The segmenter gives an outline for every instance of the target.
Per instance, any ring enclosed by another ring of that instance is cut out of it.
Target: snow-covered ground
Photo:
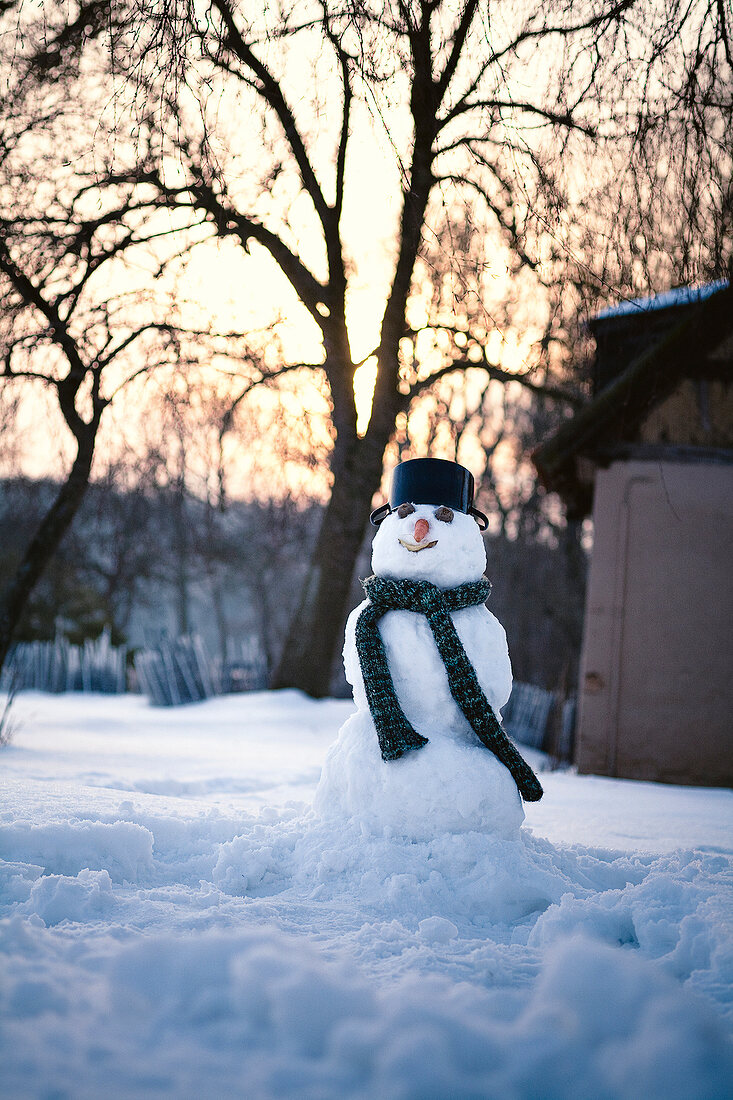
[[[11,745],[0,751],[0,1092],[4,1098],[138,1098],[478,1098],[482,1100],[730,1097],[733,1078],[733,793],[543,772],[544,800],[528,806],[520,840],[500,840],[476,831],[418,840],[370,832],[338,817],[319,819],[310,808],[325,753],[353,706],[284,692],[224,698],[185,708],[158,711],[136,697],[22,695],[13,708],[18,727]]]

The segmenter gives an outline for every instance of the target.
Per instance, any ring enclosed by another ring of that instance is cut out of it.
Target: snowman
[[[524,817],[522,799],[535,802],[543,793],[538,780],[501,728],[499,716],[511,693],[512,675],[504,629],[484,605],[492,587],[485,578],[486,556],[481,530],[488,522],[473,506],[473,477],[458,463],[435,459],[415,459],[398,464],[393,474],[389,503],[372,513],[372,523],[378,527],[371,552],[374,575],[362,583],[368,598],[350,614],[346,628],[344,664],[357,709],[342,728],[327,757],[313,807],[321,817],[357,823],[365,833],[429,840],[440,834],[479,831],[515,840]]]

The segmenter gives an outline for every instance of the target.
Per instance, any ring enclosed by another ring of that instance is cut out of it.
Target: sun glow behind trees
[[[353,126],[360,138],[350,143],[342,221],[349,273],[347,321],[353,360],[358,364],[354,376],[359,436],[367,431],[376,374],[376,362],[369,357],[379,341],[380,323],[393,272],[399,195],[410,134],[399,102],[410,95],[404,75],[396,68],[380,96],[354,107]],[[201,238],[181,265],[173,265],[157,283],[176,300],[182,324],[214,332],[260,332],[270,327],[277,339],[258,347],[270,371],[287,364],[317,363],[321,352],[316,326],[271,258],[254,242],[247,256],[228,240],[213,242],[205,225],[186,229],[185,212],[172,208],[159,212],[162,233],[180,228],[184,239]],[[184,97],[184,114],[202,113],[208,124],[215,164],[230,171],[232,192],[242,203],[253,199],[262,217],[275,214],[285,238],[318,274],[323,262],[308,200],[296,180],[272,165],[277,136],[253,111],[245,93],[217,72],[204,95]],[[141,69],[135,95],[121,71],[111,94],[99,85],[95,70],[104,64],[100,46],[86,63],[90,77],[83,104],[76,105],[77,147],[86,128],[88,162],[103,174],[106,164],[123,170],[134,148],[152,140],[149,125],[139,110],[148,89]],[[310,36],[298,38],[298,50],[284,50],[277,67],[302,129],[311,136],[314,167],[327,182],[335,152],[329,138],[340,111],[338,79],[317,27]],[[64,432],[44,410],[42,416],[31,392],[24,439],[24,471],[39,474],[55,470]],[[136,439],[135,416],[156,417],[144,404],[156,387],[139,384],[118,399],[118,416],[108,416],[100,439],[97,462],[115,461],[118,449]],[[495,327],[486,333],[495,362],[511,371],[527,366],[519,349],[529,350],[539,330],[529,336]],[[200,367],[222,373],[219,381],[209,380],[220,401],[238,392],[232,364],[212,361]],[[432,353],[427,340],[417,340],[411,356],[420,356],[419,377],[441,366],[441,333]],[[168,187],[180,186],[185,176],[176,150],[161,147],[161,171]],[[312,382],[303,371],[297,391],[303,394],[302,417],[312,424],[316,416]],[[108,282],[111,291],[130,287],[142,269],[121,264]],[[324,494],[323,474],[305,456],[306,475],[296,478],[301,492],[311,479],[316,497]],[[262,398],[254,390],[245,407],[262,410],[273,407],[272,395]],[[311,74],[317,79],[317,95],[310,105],[299,93]],[[292,412],[292,388],[278,381],[272,392],[283,392],[281,407]],[[496,246],[503,293],[509,285],[498,239]],[[272,491],[273,467],[265,474],[266,492]],[[235,463],[241,471],[247,464],[241,453]],[[226,113],[221,106],[225,93],[231,106]],[[239,475],[256,492],[251,476]],[[227,446],[233,458],[237,451],[230,438]],[[486,229],[476,217],[476,233]],[[429,324],[427,313],[415,324]],[[125,439],[116,428],[125,423]],[[45,426],[34,434],[31,425]],[[278,50],[269,50],[271,62]]]
[[[181,212],[171,208],[157,213],[161,235],[175,231],[177,236],[165,237],[132,265],[120,261],[107,281],[109,296],[128,293],[151,276],[156,267],[183,245],[186,253],[156,280],[156,289],[174,303],[182,325],[201,332],[250,334],[265,367],[274,373],[288,364],[319,362],[320,346],[316,326],[269,255],[255,243],[248,254],[230,240],[213,238],[205,225],[187,230]],[[224,448],[228,493],[235,497],[269,496],[286,492],[323,501],[328,491],[327,453],[330,447],[325,390],[306,369],[253,389]],[[385,139],[382,123],[366,119],[346,194],[343,222],[351,253],[347,320],[353,359],[358,365],[353,376],[360,436],[368,427],[377,368],[371,352],[378,344],[380,323],[392,274],[395,229],[394,196],[400,180],[393,145]],[[231,355],[205,357],[196,365],[196,382],[191,381],[191,365],[182,361],[178,377],[174,368],[127,385],[105,416],[94,463],[98,472],[120,462],[125,451],[141,454],[162,432],[161,395],[168,392],[179,399],[179,415],[189,418],[189,431],[201,433],[216,422],[216,412],[239,393],[248,371],[233,347]],[[5,459],[3,471],[54,477],[70,460],[70,444],[62,421],[40,387],[26,390],[14,428],[21,446],[13,449],[12,465]],[[429,305],[432,288],[426,283],[423,291],[417,286],[411,307],[412,322],[420,332],[411,351],[424,378],[441,366],[449,336],[430,327]],[[508,371],[521,371],[540,329],[521,333],[494,328],[486,337],[493,361]],[[193,480],[204,492],[215,470],[213,443],[190,456]],[[306,220],[290,207],[288,214],[298,252],[306,254],[311,246]],[[99,159],[103,131],[97,123],[89,128],[86,155],[91,164]],[[419,408],[415,412],[411,435],[417,452],[430,443]],[[109,129],[110,154],[124,162],[124,141]],[[165,163],[166,181],[173,187],[180,178],[180,168],[171,157]],[[510,286],[505,262],[489,275],[494,285]],[[479,474],[482,466],[480,447],[473,447],[469,462]],[[434,445],[446,454],[452,444],[436,439]],[[10,453],[8,424],[1,460]],[[146,366],[142,358],[128,369],[129,375]],[[110,391],[124,380],[119,374],[110,380]],[[184,411],[184,392],[192,396],[193,404]]]
[[[159,242],[152,263],[119,264],[107,284],[109,296],[128,292],[151,275],[158,263],[181,247],[186,253],[156,280],[156,289],[174,301],[182,324],[202,332],[249,333],[264,368],[275,374],[289,365],[318,363],[321,353],[317,328],[272,258],[256,242],[247,253],[231,240],[219,240],[203,225],[187,227],[182,212],[172,207],[157,214],[161,234],[176,231],[178,236]],[[317,376],[303,369],[251,390],[225,447],[229,493],[239,497],[278,495],[285,492],[322,501],[328,491],[327,451],[330,445],[324,389]],[[366,120],[362,139],[356,146],[343,217],[352,252],[348,307],[349,333],[355,361],[367,357],[353,377],[361,432],[367,430],[376,371],[368,354],[376,345],[393,263],[394,190],[399,184],[392,152]],[[55,476],[70,462],[71,446],[62,420],[40,386],[24,386],[18,417],[4,425],[4,444],[0,451],[0,470],[36,477]],[[119,461],[125,450],[139,451],[150,444],[151,426],[160,422],[159,395],[167,389],[196,391],[169,372],[157,379],[142,377],[125,388],[105,416],[94,463],[97,471]],[[123,170],[131,143],[125,138],[124,105],[122,92],[91,104],[81,116],[76,137],[77,148],[87,142],[83,157],[93,173],[105,160]],[[248,377],[258,377],[232,354],[206,357],[197,366],[202,390],[209,393],[211,409],[237,397]],[[292,204],[278,194],[276,182],[269,181],[269,201],[283,201],[293,247],[306,257],[317,249],[299,198]],[[235,156],[258,146],[257,128],[250,117],[248,127],[233,136],[226,155]],[[165,180],[172,188],[181,182],[183,172],[173,155],[162,163]],[[191,427],[201,423],[201,400],[190,413]],[[296,67],[302,77],[309,63],[304,57]],[[146,368],[142,358],[128,373]],[[262,174],[266,178],[267,158],[263,155]],[[181,362],[181,372],[190,372],[190,364]]]

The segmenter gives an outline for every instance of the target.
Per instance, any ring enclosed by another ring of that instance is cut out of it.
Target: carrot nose
[[[423,518],[421,518],[416,521],[414,531],[414,536],[416,543],[420,542],[427,536],[429,529],[429,522]]]

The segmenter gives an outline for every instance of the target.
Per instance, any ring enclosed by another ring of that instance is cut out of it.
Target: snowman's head
[[[376,575],[390,580],[408,579],[429,581],[444,589],[451,588],[463,583],[480,579],[486,566],[486,555],[483,539],[477,523],[470,514],[441,505],[415,504],[404,502],[381,521],[372,546],[372,568]]]

